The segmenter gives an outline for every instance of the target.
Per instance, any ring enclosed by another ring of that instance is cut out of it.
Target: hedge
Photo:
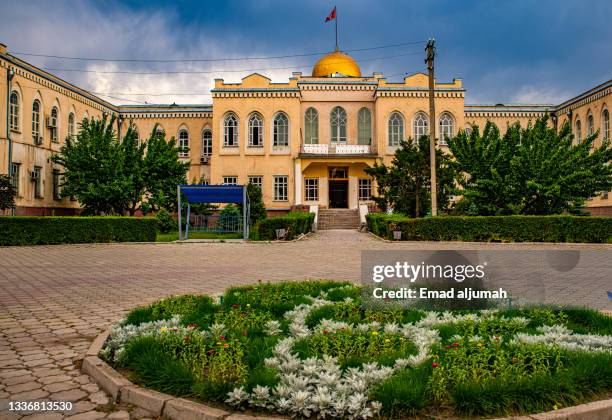
[[[490,241],[519,242],[569,242],[592,243],[612,243],[612,218],[605,217],[577,216],[562,215],[552,216],[447,216],[428,218],[410,218],[400,215],[390,215],[377,213],[367,215],[367,221],[369,230],[378,236],[393,240],[390,225],[395,224],[402,233],[402,240],[419,241],[467,241],[486,242]]]
[[[257,239],[262,240],[271,240],[276,239],[276,229],[286,229],[286,233],[285,240],[292,240],[297,236],[311,231],[315,216],[314,213],[294,211],[282,216],[269,218],[262,220],[256,225]]]
[[[35,245],[81,243],[116,242],[136,242],[155,241],[156,235],[157,222],[155,218],[115,217],[18,217],[0,217],[0,246],[15,245]]]

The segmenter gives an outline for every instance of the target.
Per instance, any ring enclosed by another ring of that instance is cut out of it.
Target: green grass
[[[189,232],[189,239],[243,239],[243,233],[225,233],[203,232]],[[156,242],[168,242],[177,241],[179,238],[178,232],[170,232],[168,233],[157,233]]]
[[[283,373],[265,361],[271,357],[278,342],[289,335],[289,320],[284,314],[301,304],[313,302],[313,297],[323,297],[332,302],[312,310],[304,321],[313,333],[294,340],[291,350],[299,359],[334,357],[339,370],[344,372],[374,362],[384,366],[393,366],[398,358],[406,359],[417,354],[414,337],[386,324],[414,324],[428,314],[424,311],[394,307],[366,308],[361,303],[362,288],[348,283],[319,280],[315,281],[264,283],[229,288],[218,300],[202,295],[172,296],[132,310],[123,324],[135,325],[179,315],[181,327],[149,330],[153,336],[143,336],[130,339],[115,361],[139,384],[178,396],[184,396],[223,405],[229,391],[242,386],[248,393],[258,386],[275,387],[282,379]],[[428,327],[439,334],[440,341],[430,346],[426,362],[400,369],[368,390],[370,400],[382,403],[382,419],[400,419],[411,417],[464,417],[518,415],[542,412],[586,402],[609,395],[612,390],[612,354],[570,351],[556,346],[516,344],[510,340],[518,333],[539,334],[541,325],[562,325],[578,333],[612,335],[612,318],[594,310],[539,306],[535,307],[504,309],[475,321],[464,319]],[[333,325],[323,328],[320,324],[323,319],[346,322],[350,326]],[[268,336],[266,331],[275,324],[279,327],[279,335]],[[479,314],[479,310],[455,310],[454,314]],[[262,409],[245,402],[241,409]],[[515,317],[525,317],[529,323],[518,321]]]
[[[407,416],[414,416],[431,402],[431,398],[427,390],[427,383],[432,371],[432,367],[428,362],[416,368],[401,370],[383,382],[374,389],[371,395],[373,399],[383,404],[382,414],[391,419],[396,418],[401,418]]]

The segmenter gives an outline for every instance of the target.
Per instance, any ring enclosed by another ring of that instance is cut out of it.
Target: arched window
[[[263,147],[263,119],[260,114],[254,113],[249,117],[248,126],[248,131],[249,135],[248,144],[249,147]]]
[[[17,92],[13,91],[10,96],[9,120],[9,125],[11,130],[18,131],[19,129],[19,97]]]
[[[165,133],[161,125],[157,124],[155,128],[155,136],[163,138],[165,135]]]
[[[418,112],[414,119],[413,128],[413,137],[415,141],[419,140],[421,136],[428,134],[428,124],[427,115],[422,112]]]
[[[608,109],[604,109],[602,113],[602,128],[603,138],[606,139],[610,139],[610,118]]]
[[[331,129],[331,139],[332,143],[346,143],[347,137],[347,132],[346,128],[347,124],[347,120],[346,111],[341,107],[336,107],[332,109],[330,117]]]
[[[582,140],[581,123],[579,119],[577,119],[575,123],[575,134],[577,143],[580,144]]]
[[[274,119],[273,126],[273,146],[277,147],[285,147],[289,146],[289,120],[286,114],[281,112],[276,115]]]
[[[318,144],[318,113],[315,109],[311,107],[306,110],[305,117],[305,136],[304,138],[305,144]]]
[[[58,127],[59,123],[59,117],[58,119],[59,113],[57,107],[54,106],[51,111],[51,141],[54,142],[58,142],[59,140]]]
[[[587,117],[587,136],[590,136],[594,134],[595,130],[594,119],[591,113]]]
[[[441,115],[439,124],[440,138],[440,144],[445,145],[447,144],[447,139],[452,138],[454,130],[454,120],[451,114],[447,112],[445,112]]]
[[[40,113],[41,105],[39,100],[34,100],[32,108],[32,137],[35,144],[39,144],[40,130]]]
[[[238,147],[238,122],[237,117],[233,114],[228,114],[224,120],[224,147]]]
[[[204,130],[202,134],[202,153],[201,151],[202,156],[211,156],[212,154],[212,132],[209,130]]]
[[[74,113],[71,112],[68,117],[68,134],[70,138],[74,138],[76,134],[75,127],[75,117]]]
[[[393,112],[389,118],[388,127],[388,146],[398,146],[404,138],[404,123],[402,115],[398,112]]]
[[[189,134],[187,130],[183,129],[179,131],[179,136],[178,134],[179,140],[178,144],[179,148],[179,157],[183,157],[184,158],[189,156]]]
[[[363,145],[370,145],[372,136],[371,131],[371,113],[369,109],[364,107],[359,110],[358,115],[358,144]]]

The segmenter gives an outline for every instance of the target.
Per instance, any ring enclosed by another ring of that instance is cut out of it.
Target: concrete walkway
[[[131,308],[172,294],[220,292],[229,286],[271,280],[331,279],[360,281],[360,251],[365,250],[489,249],[604,249],[612,251],[612,245],[494,244],[455,243],[392,243],[381,241],[368,234],[345,230],[328,230],[319,232],[301,241],[284,243],[105,244],[0,248],[0,418],[22,418],[25,413],[8,412],[8,401],[41,400],[74,401],[74,409],[69,413],[40,413],[27,417],[56,419],[77,415],[73,418],[144,418],[148,413],[110,404],[106,395],[84,375],[80,374],[78,367],[84,353],[97,334],[119,319]]]

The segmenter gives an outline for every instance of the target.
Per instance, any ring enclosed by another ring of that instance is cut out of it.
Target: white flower
[[[272,336],[280,334],[282,331],[280,322],[276,320],[269,320],[265,325],[264,331],[265,331],[267,335]]]
[[[232,391],[228,392],[228,398],[224,401],[230,405],[234,406],[238,406],[240,405],[247,400],[249,395],[248,394],[242,387],[238,388],[236,388]]]
[[[210,330],[211,334],[214,336],[218,336],[225,335],[225,332],[226,328],[224,324],[215,322],[215,323],[211,325]]]

